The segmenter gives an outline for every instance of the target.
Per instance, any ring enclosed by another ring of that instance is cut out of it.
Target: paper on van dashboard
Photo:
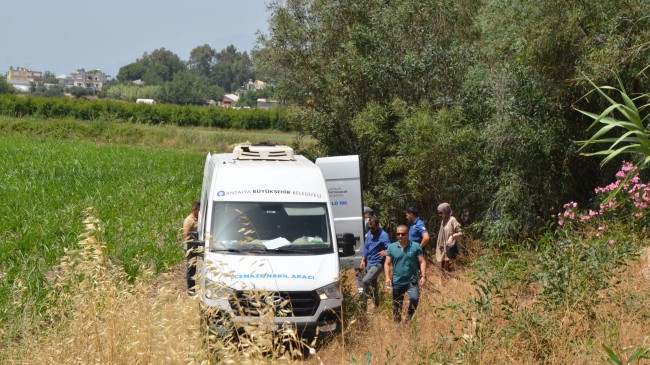
[[[274,239],[266,241],[263,243],[266,248],[270,250],[285,246],[291,245],[291,242],[286,239],[283,237],[279,237]]]

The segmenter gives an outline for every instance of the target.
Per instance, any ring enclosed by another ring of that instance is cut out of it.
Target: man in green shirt
[[[393,313],[395,322],[400,322],[402,306],[405,294],[408,292],[409,296],[409,305],[405,321],[409,321],[413,316],[418,305],[419,297],[419,286],[424,286],[426,281],[426,261],[424,258],[422,249],[418,243],[409,240],[408,231],[408,227],[404,225],[399,225],[396,230],[398,241],[391,244],[388,248],[386,256],[386,261],[384,266],[386,287],[392,286],[393,304]],[[418,279],[418,264],[421,275]]]

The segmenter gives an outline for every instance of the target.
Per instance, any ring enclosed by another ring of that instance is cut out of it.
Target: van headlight
[[[212,299],[216,300],[221,299],[228,299],[235,292],[234,289],[228,287],[219,282],[212,281],[207,278],[206,283],[205,297],[208,299]]]
[[[333,283],[316,290],[321,300],[330,299],[340,299],[341,295],[339,283]]]

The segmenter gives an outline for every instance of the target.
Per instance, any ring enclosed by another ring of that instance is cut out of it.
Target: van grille
[[[320,299],[315,291],[307,292],[281,292],[257,294],[253,294],[249,291],[237,291],[235,296],[229,300],[230,305],[236,316],[251,316],[255,317],[264,312],[264,308],[269,308],[269,305],[275,311],[282,309],[290,310],[289,316],[298,317],[313,316],[316,312],[320,303]],[[288,304],[283,308],[281,308],[281,303],[287,300],[289,300]]]

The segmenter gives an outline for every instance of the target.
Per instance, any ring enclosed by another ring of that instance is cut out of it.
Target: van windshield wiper
[[[234,248],[211,248],[211,252],[228,252],[237,253],[242,252],[242,250]]]
[[[252,254],[256,254],[265,253],[268,251],[267,250],[263,248],[249,249],[227,248],[223,248],[219,249],[215,249],[211,251],[214,252],[228,252],[233,253]]]
[[[297,248],[285,247],[279,247],[269,251],[272,252],[291,253],[302,254],[308,254],[312,251],[309,250]]]

